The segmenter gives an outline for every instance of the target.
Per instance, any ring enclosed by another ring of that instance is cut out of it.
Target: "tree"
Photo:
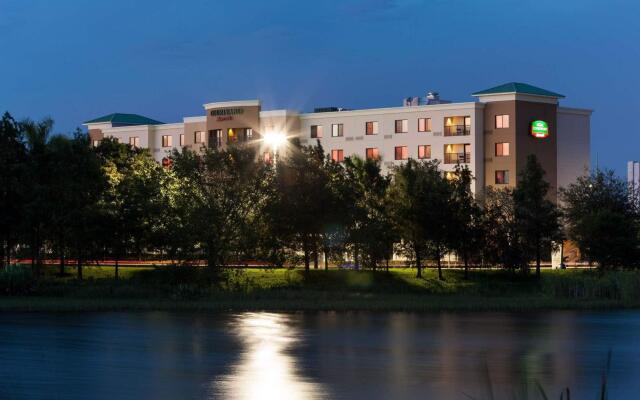
[[[198,246],[203,249],[208,265],[217,277],[220,268],[226,266],[233,255],[237,258],[246,247],[243,242],[258,216],[257,211],[265,201],[265,182],[266,166],[262,163],[256,162],[256,152],[254,148],[242,146],[231,146],[224,150],[205,148],[203,154],[199,155],[187,149],[173,154],[173,166],[176,176],[180,180],[182,195],[187,196],[192,203],[187,224],[193,232],[197,233]]]
[[[159,207],[161,194],[160,178],[162,174],[162,168],[151,156],[147,150],[137,150],[128,145],[118,143],[112,140],[103,140],[97,150],[103,158],[103,170],[107,180],[107,186],[100,201],[100,215],[104,241],[115,261],[115,278],[119,279],[119,262],[130,250],[140,255],[150,243],[150,236],[160,216],[164,211]]]
[[[19,232],[19,227],[23,221],[24,190],[26,167],[26,149],[23,142],[24,138],[19,124],[13,119],[9,113],[5,113],[0,121],[0,164],[3,168],[0,168],[0,269],[10,263],[12,250],[18,238]]]
[[[385,196],[390,183],[389,177],[381,175],[380,161],[372,159],[364,160],[356,156],[346,158],[344,163],[346,176],[344,200],[342,209],[349,211],[348,242],[357,250],[353,252],[361,254],[364,267],[375,269],[380,261],[387,260],[387,267],[393,253],[393,244],[396,239],[393,225],[388,212],[389,208]]]
[[[482,212],[478,204],[471,191],[472,176],[470,170],[457,164],[451,182],[453,187],[451,204],[453,217],[449,225],[449,242],[451,247],[463,261],[465,270],[465,278],[468,278],[469,262],[473,256],[479,254],[480,250],[483,246],[484,231],[482,221]]]
[[[25,185],[24,204],[24,226],[31,253],[32,270],[35,277],[40,275],[42,263],[43,246],[47,235],[46,229],[50,226],[50,215],[49,208],[53,199],[49,187],[52,176],[51,165],[51,155],[47,145],[52,131],[53,120],[47,118],[39,122],[25,120],[19,124],[25,135],[27,151],[27,165],[25,179],[29,184]]]
[[[555,204],[547,198],[550,185],[544,179],[545,173],[535,155],[529,155],[524,169],[519,175],[518,184],[513,193],[515,217],[523,242],[528,245],[524,247],[529,260],[534,257],[536,262],[536,277],[540,277],[541,254],[543,248],[551,249],[555,242],[562,240],[562,234],[559,220],[560,214]]]
[[[576,243],[580,251],[589,262],[596,262],[602,270],[615,267],[627,267],[637,265],[639,256],[638,241],[640,231],[638,223],[638,211],[635,201],[636,197],[625,182],[614,175],[613,171],[597,169],[586,176],[579,177],[576,182],[561,190],[561,197],[563,201],[564,217],[567,225],[568,237]]]
[[[407,162],[395,168],[395,172],[388,195],[394,222],[397,230],[405,245],[411,249],[415,257],[417,268],[417,278],[422,276],[421,266],[422,258],[430,253],[437,263],[439,279],[443,279],[441,264],[441,259],[446,249],[449,225],[452,217],[451,208],[451,186],[438,168],[438,161],[429,161],[419,162],[409,158]]]
[[[267,208],[272,232],[275,236],[282,238],[292,246],[294,250],[301,250],[304,258],[305,272],[310,270],[311,255],[314,255],[314,262],[317,266],[316,257],[318,246],[327,225],[327,216],[332,213],[335,202],[333,197],[335,193],[329,186],[329,175],[324,167],[324,152],[319,143],[315,146],[300,146],[293,142],[286,157],[278,162],[275,180],[275,190]]]
[[[488,187],[484,192],[482,220],[482,228],[484,235],[482,251],[485,261],[494,265],[498,264],[513,272],[518,268],[525,269],[528,261],[523,248],[524,244],[518,226],[515,215],[515,208],[513,194],[513,190],[509,188],[499,189]]]

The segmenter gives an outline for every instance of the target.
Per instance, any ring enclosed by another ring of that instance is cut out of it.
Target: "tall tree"
[[[5,113],[0,121],[0,165],[3,165],[0,169],[0,270],[10,262],[12,250],[18,238],[19,227],[23,221],[24,188],[26,167],[26,149],[23,142],[24,138],[19,124],[13,119],[9,113]]]
[[[48,146],[49,139],[51,135],[54,120],[47,118],[39,122],[27,120],[20,123],[25,136],[27,149],[27,170],[25,178],[29,183],[26,187],[24,208],[25,234],[28,238],[29,247],[31,252],[32,268],[34,276],[39,276],[41,272],[43,252],[43,247],[47,234],[46,230],[50,225],[50,219],[51,215],[48,209],[52,200],[49,184],[52,177],[51,164],[51,156]]]
[[[394,228],[388,213],[388,204],[385,200],[386,192],[389,186],[390,180],[387,176],[382,175],[379,160],[369,159],[364,160],[355,156],[345,159],[346,184],[345,189],[346,195],[342,196],[349,199],[345,201],[343,209],[349,210],[350,220],[348,232],[351,245],[361,253],[364,266],[375,269],[380,261],[385,260],[389,261],[393,252],[393,244],[396,239]]]
[[[319,143],[315,146],[300,146],[293,142],[286,157],[278,162],[275,180],[275,191],[267,209],[273,232],[277,232],[277,236],[285,237],[295,250],[303,251],[305,271],[309,271],[312,255],[316,254],[326,223],[325,218],[329,214],[334,203],[332,197],[334,193],[329,186],[329,176],[324,166],[324,152]]]
[[[388,195],[393,217],[397,230],[405,245],[411,249],[415,257],[417,268],[417,277],[422,277],[422,258],[430,254],[437,263],[439,279],[443,279],[441,264],[441,259],[446,249],[448,235],[447,231],[451,222],[451,186],[439,170],[437,161],[429,161],[419,162],[410,158],[407,162],[395,168],[393,180]]]
[[[561,214],[555,204],[548,199],[549,183],[544,180],[545,173],[535,155],[528,155],[524,170],[519,175],[518,184],[513,193],[516,219],[524,243],[529,244],[525,248],[530,259],[535,257],[536,267],[536,277],[540,277],[541,256],[543,248],[550,249],[554,244],[562,239],[562,233],[559,219]]]
[[[588,261],[597,263],[601,269],[617,267],[626,267],[638,265],[639,247],[639,236],[640,232],[638,208],[635,202],[636,197],[625,181],[615,176],[614,171],[597,169],[586,176],[579,177],[576,182],[561,190],[561,197],[563,201],[564,215],[567,227],[568,237],[576,243],[582,254]]]
[[[501,265],[513,273],[518,267],[525,270],[528,261],[523,248],[524,244],[516,221],[513,190],[508,188],[498,189],[489,187],[484,190],[482,221],[482,227],[484,234],[482,253],[485,261],[494,265]]]
[[[450,246],[457,254],[463,260],[465,272],[465,278],[468,278],[469,264],[470,260],[479,253],[483,245],[484,231],[482,221],[482,212],[471,190],[471,185],[473,178],[469,169],[456,164],[456,166],[451,183],[453,187],[452,198],[452,219],[448,226],[450,227],[449,232]]]
[[[131,146],[103,140],[97,150],[104,158],[103,170],[107,179],[107,186],[100,201],[101,209],[102,227],[104,231],[104,239],[109,250],[115,261],[115,278],[119,279],[119,263],[128,252],[134,252],[139,256],[150,242],[151,231],[160,215],[164,210],[159,209],[159,199],[162,189],[160,185],[160,177],[162,173],[162,168],[151,156],[147,150],[132,149]]]
[[[264,190],[266,167],[263,163],[257,162],[255,148],[242,146],[232,146],[225,150],[205,148],[203,154],[199,155],[185,149],[180,153],[174,153],[173,166],[177,177],[181,182],[183,194],[189,196],[193,204],[190,208],[189,227],[198,234],[199,246],[203,249],[208,265],[217,276],[221,268],[227,265],[231,258],[238,256],[242,249],[246,249],[244,241],[257,216],[256,210],[265,200],[265,190]]]

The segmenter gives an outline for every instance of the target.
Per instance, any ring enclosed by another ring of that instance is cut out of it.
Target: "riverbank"
[[[540,282],[533,276],[524,277],[500,271],[473,271],[467,280],[461,270],[445,270],[445,281],[438,281],[436,270],[425,270],[423,278],[415,278],[415,269],[395,269],[390,272],[319,270],[305,274],[302,270],[272,269],[233,270],[222,285],[210,285],[204,269],[167,268],[122,270],[120,281],[114,280],[106,267],[88,267],[85,272],[86,280],[79,281],[70,276],[62,278],[50,274],[23,287],[13,287],[12,294],[0,297],[0,311],[102,311],[125,310],[193,310],[216,311],[407,311],[420,312],[443,311],[516,311],[559,309],[607,309],[640,308],[640,273],[633,271],[619,271],[600,274],[595,271],[574,270],[560,271],[545,271]]]

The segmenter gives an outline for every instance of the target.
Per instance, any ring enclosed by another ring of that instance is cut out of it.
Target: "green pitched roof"
[[[517,93],[534,95],[541,96],[561,98],[566,96],[553,92],[534,86],[528,84],[515,82],[511,82],[491,88],[477,92],[473,93],[472,96],[476,96],[496,94],[509,93]]]
[[[136,114],[114,113],[84,122],[84,124],[101,123],[106,123],[110,122],[113,125],[154,125],[163,124],[162,122],[158,121]]]

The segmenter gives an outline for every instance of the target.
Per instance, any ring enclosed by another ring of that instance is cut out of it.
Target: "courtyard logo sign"
[[[531,130],[530,132],[533,137],[538,138],[545,138],[549,136],[549,132],[548,123],[544,121],[540,120],[536,120],[531,123]]]
[[[240,115],[244,113],[244,109],[240,108],[231,108],[227,109],[220,109],[212,110],[210,113],[211,116],[225,116]]]

